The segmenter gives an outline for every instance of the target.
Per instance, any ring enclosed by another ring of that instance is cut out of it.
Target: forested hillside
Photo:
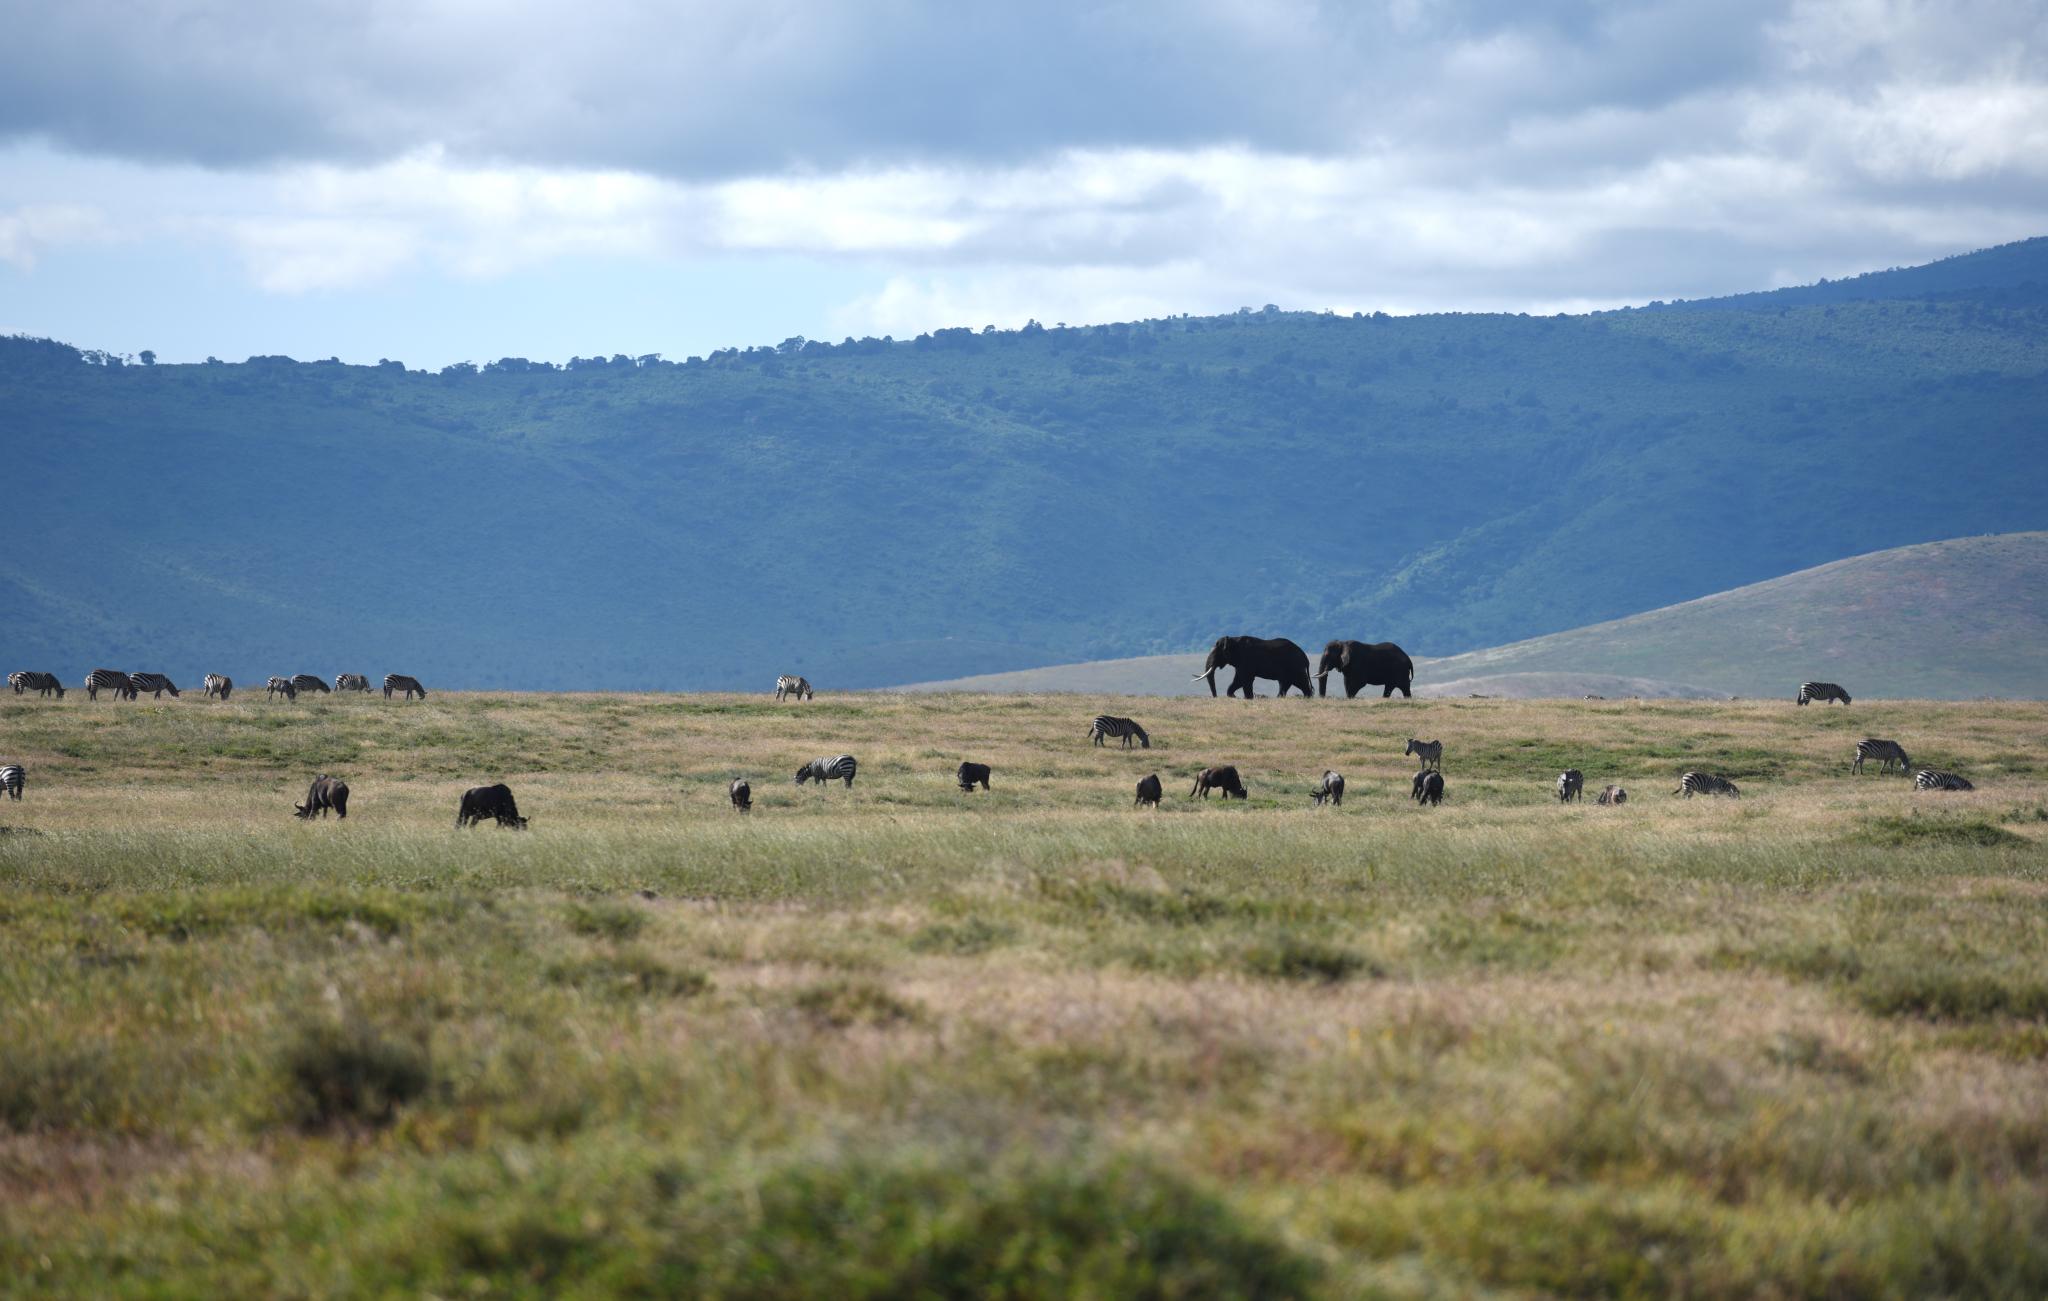
[[[619,356],[545,368],[516,359],[437,372],[272,358],[194,366],[139,366],[39,340],[0,340],[8,565],[0,580],[0,657],[75,681],[96,665],[196,675],[400,670],[446,686],[764,688],[783,670],[838,688],[1199,648],[1220,632],[1397,640],[1419,654],[1445,655],[1608,620],[1873,550],[1959,535],[2047,528],[2048,292],[2006,278],[1981,294],[1719,311],[1630,311],[1548,319],[1484,314],[1354,318],[1279,311],[1014,332],[945,330],[912,342],[783,343],[681,362]]]

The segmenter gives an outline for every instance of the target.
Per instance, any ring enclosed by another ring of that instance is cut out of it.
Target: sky
[[[1181,1],[761,0],[698,2],[463,0],[0,0],[0,329],[177,362],[271,354],[438,367],[459,360],[658,352],[673,358],[788,338],[912,334],[940,327],[1118,320],[1252,308],[1553,313],[1770,288],[1906,265],[2048,232],[2048,7],[2035,0],[1590,0]]]

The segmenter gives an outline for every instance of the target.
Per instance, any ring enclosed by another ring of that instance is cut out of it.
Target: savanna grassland
[[[375,699],[91,702],[0,702],[0,759],[28,766],[27,796],[0,811],[0,1289],[47,1296],[1340,1296],[2025,1297],[2048,1287],[2048,703],[1892,703],[1799,709],[1784,701],[1344,701],[845,695],[780,706],[761,696],[443,694],[409,705]],[[1972,778],[1976,793],[1936,795],[1848,765],[1865,735]],[[502,779],[532,830],[452,829],[461,790]],[[1407,737],[1444,740],[1447,802],[1431,810],[1408,801]],[[1564,765],[1630,789],[1625,807],[1559,806],[1549,784]],[[330,772],[353,788],[347,821],[292,819],[310,777]],[[1139,717],[1154,747],[1125,753],[1085,743],[1096,712]],[[1245,774],[1249,801],[1190,801],[1192,771],[1226,761]],[[846,750],[861,760],[853,789],[793,786],[800,763]],[[1736,780],[1741,800],[1673,799],[1688,767]],[[1306,791],[1327,766],[1350,778],[1342,808],[1310,808]],[[993,792],[961,794],[951,774],[962,758],[993,765]],[[1168,791],[1157,813],[1130,807],[1136,779],[1157,771]],[[726,804],[732,776],[753,782],[751,816]]]

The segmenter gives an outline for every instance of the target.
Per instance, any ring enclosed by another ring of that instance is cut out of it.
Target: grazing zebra
[[[96,669],[89,674],[86,683],[89,700],[96,700],[99,690],[112,690],[115,694],[115,699],[134,698],[136,693],[129,675],[123,672],[114,670]]]
[[[301,805],[295,805],[295,816],[303,820],[311,819],[316,813],[324,819],[329,808],[333,810],[340,819],[346,819],[349,787],[339,779],[323,774],[310,783],[305,803]]]
[[[311,692],[328,693],[330,689],[324,681],[318,677],[310,674],[297,674],[292,677],[291,682],[296,690],[302,692]]]
[[[0,789],[4,789],[12,799],[17,801],[21,799],[25,781],[25,770],[21,765],[15,764],[0,766]]]
[[[1432,768],[1440,772],[1441,764],[1442,744],[1440,740],[1424,741],[1409,739],[1404,750],[1404,755],[1413,755],[1422,759],[1425,770]]]
[[[348,673],[337,674],[333,688],[335,692],[350,691],[361,693],[367,693],[370,688],[368,678],[364,675]]]
[[[1680,789],[1673,791],[1674,795],[1682,794],[1689,799],[1695,794],[1716,796],[1724,794],[1739,799],[1739,790],[1733,783],[1715,775],[1694,771],[1682,775]]]
[[[176,699],[180,694],[179,690],[165,675],[154,673],[136,673],[130,675],[131,684],[136,693],[151,692],[154,699],[161,699],[163,692],[167,690]]]
[[[1333,805],[1340,806],[1345,790],[1345,780],[1342,775],[1332,770],[1327,770],[1312,791],[1312,798],[1316,806],[1321,806],[1326,799]]]
[[[1974,791],[1974,786],[1966,779],[1948,771],[1927,769],[1919,771],[1915,776],[1915,790]]]
[[[743,778],[734,778],[729,785],[729,795],[733,808],[742,813],[748,813],[751,809],[751,785]]]
[[[963,761],[956,772],[956,779],[962,792],[970,793],[978,782],[985,792],[990,789],[989,780],[991,771],[989,765]]]
[[[775,695],[778,702],[792,696],[800,701],[811,698],[814,694],[812,687],[803,677],[792,675],[780,675],[777,680]]]
[[[1151,774],[1137,783],[1134,807],[1139,807],[1148,804],[1157,809],[1163,796],[1163,787],[1157,774]]]
[[[1561,802],[1568,802],[1582,799],[1584,780],[1583,772],[1575,768],[1569,768],[1560,773],[1556,781],[1557,794]]]
[[[1248,795],[1234,766],[1226,765],[1203,769],[1197,774],[1190,798],[1197,795],[1206,800],[1212,790],[1221,790],[1226,798],[1247,799]]]
[[[1859,774],[1866,759],[1882,760],[1881,773],[1888,773],[1894,763],[1898,764],[1902,777],[1910,771],[1910,760],[1900,745],[1894,741],[1871,738],[1862,740],[1857,743],[1855,760],[1851,771]]]
[[[211,698],[216,696],[223,702],[228,700],[234,687],[232,679],[225,675],[208,673],[204,680],[205,696]]]
[[[1597,800],[1602,805],[1621,805],[1626,803],[1628,798],[1626,790],[1618,785],[1609,785],[1603,789]]]
[[[856,776],[857,764],[853,756],[843,754],[832,758],[821,757],[806,764],[797,771],[794,784],[801,786],[810,780],[815,780],[822,786],[832,779],[841,777],[849,790]]]
[[[28,690],[36,690],[40,696],[47,696],[53,691],[58,699],[64,698],[65,689],[56,675],[34,671],[19,671],[9,675],[9,682],[17,695],[23,694]]]
[[[1411,797],[1421,804],[1428,806],[1441,804],[1444,792],[1444,781],[1440,772],[1424,770],[1416,773],[1414,777]]]
[[[386,675],[383,681],[383,692],[385,699],[389,700],[395,691],[403,691],[405,700],[411,700],[415,692],[423,701],[427,693],[417,680],[409,676],[394,673]]]
[[[267,699],[273,698],[277,695],[282,695],[291,700],[295,700],[297,691],[291,679],[278,676],[273,676],[268,679],[267,694]]]
[[[1801,686],[1795,703],[1802,706],[1814,701],[1824,702],[1838,700],[1846,706],[1851,703],[1851,696],[1838,684],[1823,682],[1805,682]]]
[[[1131,719],[1104,715],[1094,718],[1089,734],[1095,745],[1102,746],[1107,738],[1121,738],[1122,748],[1128,749],[1134,736],[1143,748],[1149,749],[1149,736],[1139,724]]]

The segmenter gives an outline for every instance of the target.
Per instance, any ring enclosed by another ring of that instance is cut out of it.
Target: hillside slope
[[[1444,655],[1621,618],[1864,551],[1968,534],[2048,528],[2048,310],[2005,289],[1996,303],[1882,301],[1755,312],[1622,312],[1553,319],[1452,314],[1391,319],[1276,312],[826,345],[796,341],[684,363],[618,357],[544,369],[518,359],[440,373],[263,358],[227,365],[119,367],[48,342],[0,339],[0,422],[11,456],[0,490],[11,562],[0,578],[0,662],[79,677],[99,665],[197,675],[400,670],[448,687],[763,688],[787,670],[839,689],[1198,649],[1223,630],[1394,641]]]

